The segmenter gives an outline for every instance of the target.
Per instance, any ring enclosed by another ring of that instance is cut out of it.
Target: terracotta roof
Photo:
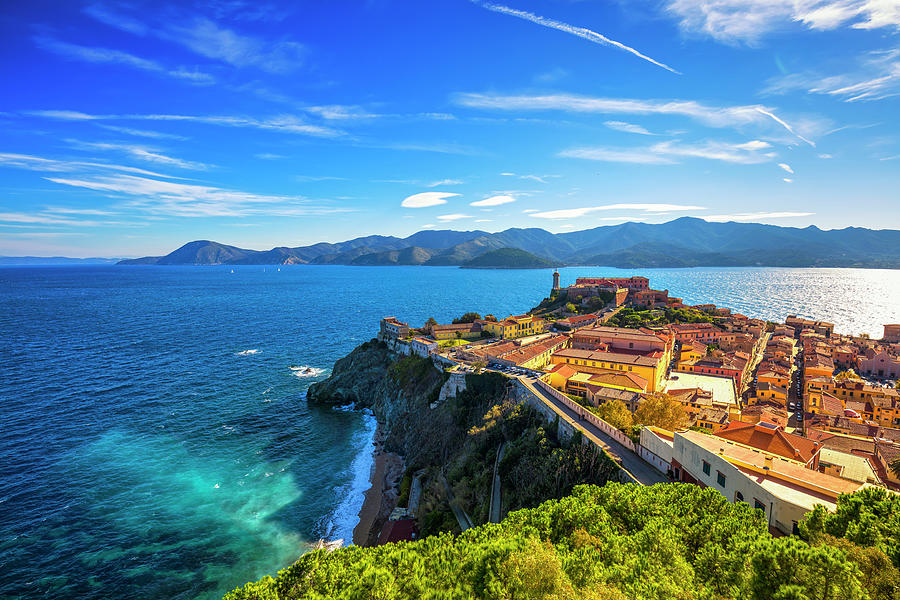
[[[601,361],[642,366],[656,367],[659,361],[655,358],[648,356],[632,355],[616,352],[599,352],[587,350],[573,349],[565,349],[555,353],[555,356],[583,360],[588,360]]]
[[[600,326],[579,330],[575,335],[591,337],[600,337],[616,339],[626,339],[652,341],[657,343],[662,341],[658,335],[634,329]]]
[[[821,448],[818,444],[800,436],[785,433],[782,427],[764,422],[753,424],[740,421],[732,421],[723,428],[715,432],[716,436],[738,443],[804,463],[808,463]]]
[[[611,385],[616,385],[624,387],[635,388],[643,390],[647,390],[648,381],[644,378],[634,373],[620,372],[610,372],[592,375],[589,382],[598,386]]]

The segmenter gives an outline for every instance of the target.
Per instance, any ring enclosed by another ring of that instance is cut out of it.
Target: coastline
[[[353,544],[362,547],[374,545],[384,523],[388,519],[396,504],[399,493],[398,484],[405,470],[405,462],[399,454],[384,451],[385,436],[382,425],[378,422],[373,439],[373,463],[370,476],[370,486],[364,494],[364,500],[359,512],[359,520],[353,531],[352,540]]]

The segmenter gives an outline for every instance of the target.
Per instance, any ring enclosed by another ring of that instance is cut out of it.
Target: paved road
[[[489,516],[489,522],[494,523],[499,523],[501,519],[501,489],[499,471],[499,465],[504,453],[506,443],[504,440],[499,447],[495,461],[493,478],[492,482],[491,501]]]
[[[591,441],[603,448],[618,461],[621,466],[639,483],[646,485],[651,485],[657,483],[669,483],[669,479],[646,462],[636,454],[608,435],[590,422],[582,421],[577,413],[554,397],[545,393],[535,385],[535,378],[522,376],[518,378],[526,387],[559,415],[560,419],[570,423]]]
[[[459,526],[462,532],[473,527],[472,521],[462,508],[458,505],[447,481],[442,473],[440,477],[448,499],[448,503],[457,520]]]

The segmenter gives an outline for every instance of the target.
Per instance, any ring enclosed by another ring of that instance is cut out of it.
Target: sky
[[[164,254],[191,240],[204,239],[255,249],[339,241],[372,234],[406,236],[423,229],[502,231],[510,227],[539,227],[558,233],[632,221],[659,223],[683,216],[829,229],[851,226],[900,230],[900,0],[497,0],[283,2],[214,0],[195,2],[38,1],[6,3],[0,20],[0,255],[135,256]]]

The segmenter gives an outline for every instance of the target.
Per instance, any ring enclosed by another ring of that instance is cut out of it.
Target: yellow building
[[[647,392],[654,392],[662,388],[663,379],[665,375],[667,363],[664,354],[659,352],[659,356],[649,355],[645,356],[610,352],[601,352],[577,349],[565,349],[554,354],[551,358],[551,362],[555,364],[567,364],[577,371],[592,373],[621,372],[632,373],[641,377],[647,381]]]
[[[501,321],[494,322],[490,321],[486,321],[480,322],[483,330],[489,332],[492,336],[496,337],[509,339],[528,336],[542,333],[544,328],[544,321],[531,315],[517,315],[511,316]]]

